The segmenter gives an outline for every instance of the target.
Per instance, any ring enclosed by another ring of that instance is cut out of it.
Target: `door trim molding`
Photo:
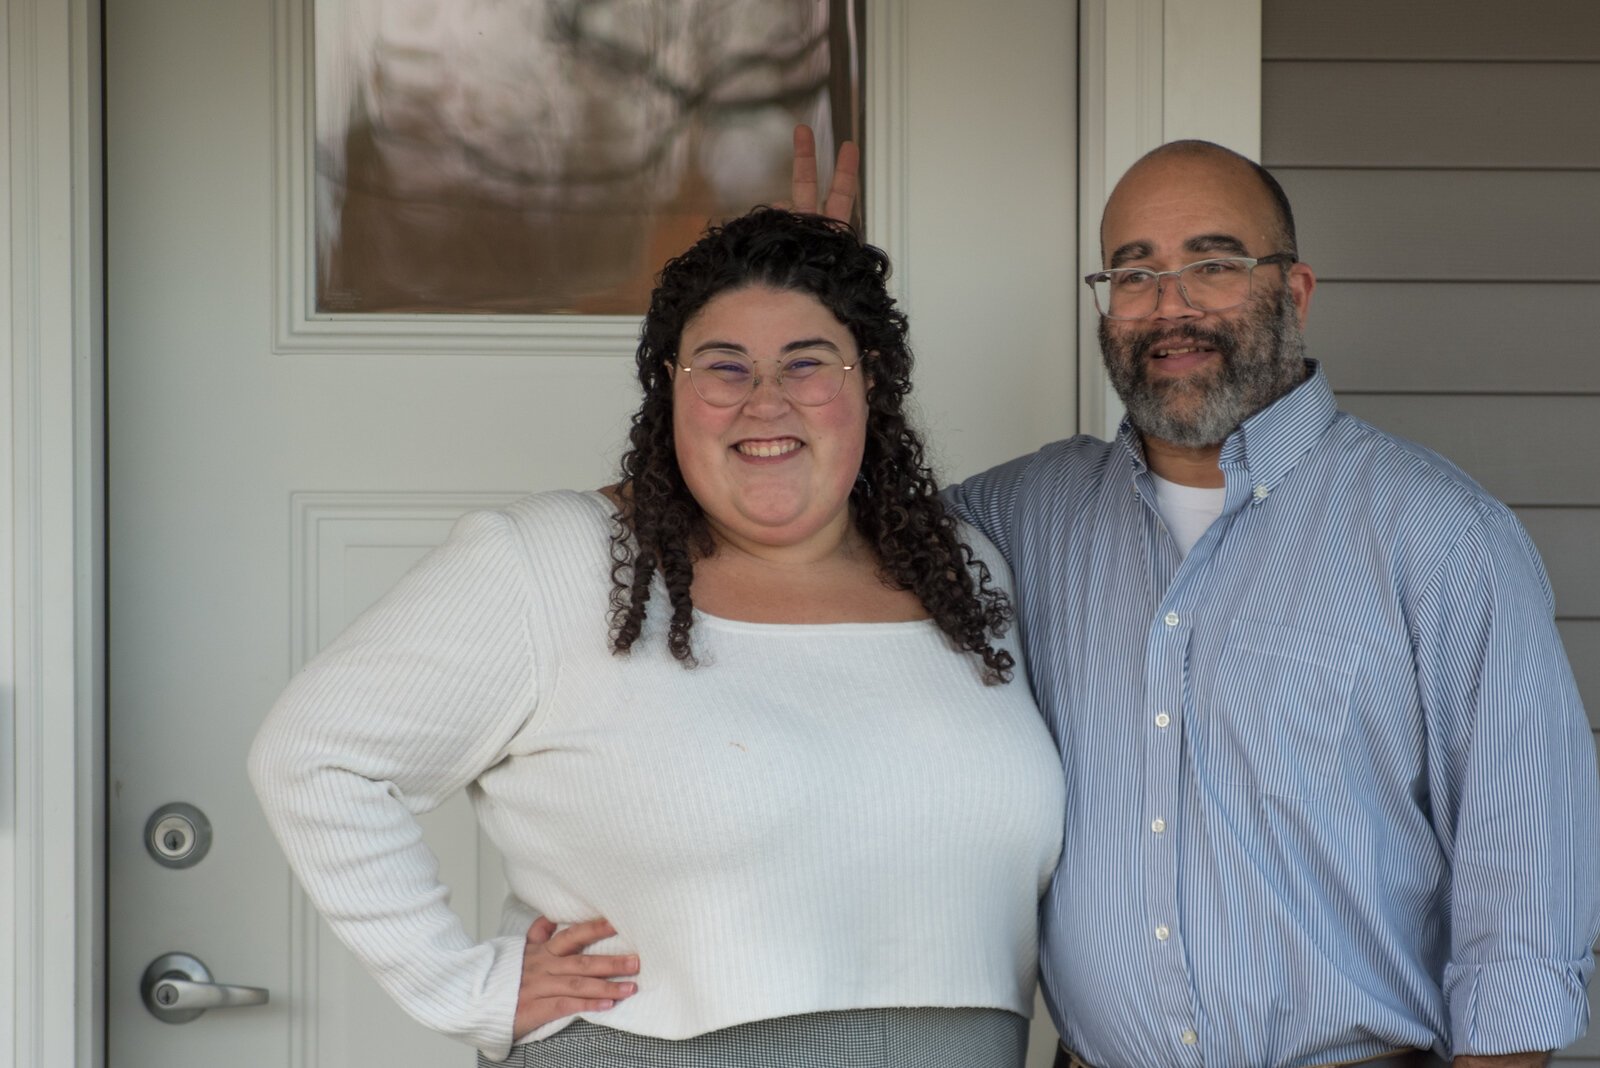
[[[316,177],[312,166],[316,108],[311,90],[314,0],[273,0],[274,256],[272,307],[274,353],[472,354],[629,356],[638,342],[638,316],[516,316],[388,315],[327,313],[315,311],[315,252],[313,234]]]
[[[15,961],[0,977],[0,1012],[10,1019],[13,1041],[0,1051],[0,1064],[13,1068],[44,1064],[96,1068],[103,1063],[104,864],[103,569],[103,344],[100,5],[86,0],[7,0],[3,9],[6,44],[0,62],[11,105],[0,117],[0,182],[5,204],[0,221],[9,255],[0,270],[0,326],[8,343],[0,359],[0,392],[12,432],[0,441],[0,478],[12,515],[0,532],[0,600],[14,637],[0,653],[0,767],[11,771],[11,806],[0,796],[0,907],[8,922],[0,934],[0,958]]]
[[[274,144],[274,259],[272,305],[273,351],[283,353],[577,355],[631,357],[638,342],[640,317],[612,315],[388,315],[327,313],[315,311],[315,255],[312,212],[317,197],[312,163],[315,104],[310,90],[314,0],[273,0]],[[904,131],[907,99],[904,90],[904,24],[911,5],[905,0],[883,0],[867,6],[864,21],[868,91],[868,171],[863,185],[870,191],[872,234],[898,240],[903,233],[905,175],[903,142],[887,140],[888,131]]]
[[[886,251],[894,268],[889,288],[903,302],[908,299],[910,274],[907,260],[907,213],[910,200],[908,127],[909,97],[906,43],[909,38],[912,0],[884,0],[866,5],[866,148],[862,161],[862,191],[872,201],[866,222],[866,240]]]

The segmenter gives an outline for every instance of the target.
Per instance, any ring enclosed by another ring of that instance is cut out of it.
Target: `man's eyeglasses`
[[[1181,296],[1190,307],[1202,311],[1223,311],[1244,303],[1251,297],[1254,269],[1260,265],[1293,264],[1297,258],[1292,253],[1278,253],[1258,258],[1230,257],[1200,260],[1173,271],[1153,271],[1142,268],[1118,268],[1100,271],[1084,277],[1093,292],[1097,309],[1106,319],[1137,320],[1154,315],[1159,303],[1162,277],[1174,277]]]
[[[806,406],[821,406],[835,399],[842,390],[847,374],[860,364],[846,364],[837,353],[813,350],[791,355],[778,362],[774,375],[775,383],[786,398],[794,404]],[[697,355],[687,364],[677,365],[687,375],[697,394],[709,404],[719,407],[732,407],[743,403],[764,379],[755,369],[754,362],[742,356],[727,352],[705,352]]]

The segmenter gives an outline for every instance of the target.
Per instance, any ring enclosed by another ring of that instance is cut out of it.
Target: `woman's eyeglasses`
[[[792,403],[804,406],[821,406],[835,399],[842,390],[847,374],[860,364],[846,364],[838,353],[810,350],[789,355],[778,361],[772,377],[779,390]],[[710,351],[697,354],[688,364],[678,364],[679,369],[687,374],[695,391],[706,403],[719,407],[733,407],[743,403],[767,377],[757,372],[756,362],[741,355],[724,351]]]

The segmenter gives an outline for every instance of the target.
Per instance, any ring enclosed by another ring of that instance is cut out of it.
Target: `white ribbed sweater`
[[[525,929],[539,913],[564,924],[604,915],[621,933],[590,951],[640,954],[639,993],[593,1019],[613,1028],[677,1039],[749,1021],[813,1011],[893,1006],[978,1006],[1030,1014],[1036,961],[1036,904],[1059,854],[1065,794],[1058,759],[1021,675],[1011,685],[983,686],[973,657],[955,652],[931,622],[770,626],[698,616],[692,636],[701,665],[688,670],[664,651],[664,590],[633,653],[620,659],[608,651],[609,505],[601,495],[555,491],[463,518],[448,540],[296,677],[269,715],[252,749],[249,774],[293,868],[332,928],[406,1010],[426,1025],[469,1042],[498,1060],[509,1051]],[[414,818],[465,787],[505,861],[512,896],[498,938],[479,944],[452,911]],[[1008,575],[994,548],[970,528],[962,532],[1001,581]]]

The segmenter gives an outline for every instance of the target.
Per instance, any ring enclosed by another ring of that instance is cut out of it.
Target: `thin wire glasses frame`
[[[1199,260],[1172,271],[1154,271],[1144,268],[1112,268],[1085,275],[1084,280],[1093,293],[1097,311],[1105,318],[1116,320],[1137,320],[1151,317],[1159,307],[1161,280],[1166,277],[1175,278],[1179,295],[1189,307],[1206,312],[1223,311],[1246,303],[1253,291],[1254,268],[1261,265],[1292,265],[1298,258],[1292,253],[1283,252],[1260,257],[1222,257]],[[1125,314],[1129,308],[1137,309],[1137,314]]]
[[[707,353],[697,357],[690,364],[676,363],[676,367],[686,374],[697,395],[713,407],[734,407],[746,402],[766,377],[755,371],[755,362],[722,354]],[[819,359],[814,356],[800,355],[779,363],[773,376],[779,391],[792,403],[807,407],[823,406],[838,397],[850,372],[860,366],[860,359],[848,364]]]

